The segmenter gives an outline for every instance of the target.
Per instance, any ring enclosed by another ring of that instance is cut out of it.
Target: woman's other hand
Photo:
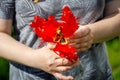
[[[73,36],[71,36],[68,40],[71,46],[74,46],[77,50],[78,51],[83,51],[87,50],[91,47],[93,40],[93,36],[89,27],[85,26],[80,26],[76,32],[75,32]]]

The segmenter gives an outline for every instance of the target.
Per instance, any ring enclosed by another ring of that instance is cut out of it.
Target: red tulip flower
[[[66,39],[67,38],[73,35],[76,30],[77,30],[79,26],[78,25],[77,20],[72,12],[68,6],[65,6],[62,10],[63,15],[62,15],[60,19],[62,21],[59,21],[55,20],[54,16],[49,16],[47,20],[38,16],[36,16],[35,15],[34,20],[30,25],[33,29],[34,27],[34,32],[39,36],[37,37],[41,37],[43,40],[43,41],[47,42],[51,42],[56,43],[56,45],[53,50],[55,51],[53,52],[57,52],[55,53],[59,55],[59,56],[67,58],[69,61],[74,62],[72,61],[77,61],[78,59],[78,55],[76,53],[76,49],[73,47],[71,47]]]

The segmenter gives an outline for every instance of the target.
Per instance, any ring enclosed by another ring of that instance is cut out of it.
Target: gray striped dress
[[[79,22],[82,25],[93,23],[101,19],[102,19],[105,5],[108,1],[109,0],[42,0],[39,2],[35,4],[34,4],[32,0],[0,0],[0,18],[5,19],[11,19],[15,22],[13,23],[15,30],[16,36],[16,40],[30,47],[34,48],[38,48],[39,44],[41,40],[40,38],[37,38],[36,34],[35,34],[29,26],[29,25],[33,19],[34,16],[37,15],[42,16],[40,17],[46,18],[50,15],[54,15],[57,21],[59,19],[61,15],[61,9],[66,5],[68,5],[71,9],[76,17],[78,17],[80,16],[81,18]],[[66,75],[72,75],[74,78],[74,80],[112,80],[111,73],[111,69],[109,65],[106,48],[104,43],[100,43],[96,44],[93,44],[91,48],[88,50],[84,52],[78,52],[80,59],[80,65],[72,70],[71,70],[62,74]],[[10,80],[56,80],[56,78],[50,74],[47,73],[41,70],[36,69],[26,66],[13,62],[11,62],[10,65]],[[24,56],[24,53],[20,53],[23,54]]]

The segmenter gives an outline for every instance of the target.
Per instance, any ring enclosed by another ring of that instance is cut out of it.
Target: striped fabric
[[[15,21],[14,25],[16,32],[18,42],[19,41],[24,44],[33,48],[38,48],[41,39],[38,39],[36,35],[29,26],[29,25],[33,19],[34,16],[37,15],[46,18],[50,15],[54,15],[57,21],[60,17],[62,15],[61,13],[61,9],[66,5],[68,5],[71,9],[76,17],[80,17],[81,18],[79,22],[82,25],[84,25],[92,23],[101,19],[102,18],[105,5],[105,0],[39,0],[41,1],[35,4],[33,1],[34,0],[0,0],[0,18],[7,19],[12,19]],[[107,55],[106,49],[104,43],[100,43],[102,44],[95,44],[87,51],[80,53],[81,52],[77,53],[80,55],[80,65],[72,70],[69,71],[62,74],[68,75],[70,75],[74,76],[75,80],[112,80],[111,73],[111,71],[108,60]],[[56,80],[56,78],[49,74],[41,70],[34,69],[27,66],[26,66],[12,62],[11,61],[10,70],[10,80]],[[23,54],[25,53],[20,53]]]

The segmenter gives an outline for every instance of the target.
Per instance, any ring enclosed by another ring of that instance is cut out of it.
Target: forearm
[[[92,24],[86,26],[90,27],[91,31],[93,35],[93,43],[97,43],[109,40],[120,35],[120,1],[118,0],[111,0],[110,2],[106,3],[105,10],[104,9],[104,14],[105,18],[100,21],[96,22]]]
[[[30,66],[30,64],[27,64],[31,61],[30,60],[31,57],[29,56],[33,55],[29,53],[32,51],[32,48],[30,48],[18,42],[12,38],[12,37],[5,33],[0,32],[0,57],[2,57],[9,60],[17,62],[23,64]]]
[[[120,21],[119,23],[120,19],[120,14],[114,14],[110,16],[105,18],[105,19],[102,20],[92,24],[87,25],[91,30],[91,31],[93,35],[93,43],[97,43],[109,40],[115,37],[119,36],[120,32]]]

